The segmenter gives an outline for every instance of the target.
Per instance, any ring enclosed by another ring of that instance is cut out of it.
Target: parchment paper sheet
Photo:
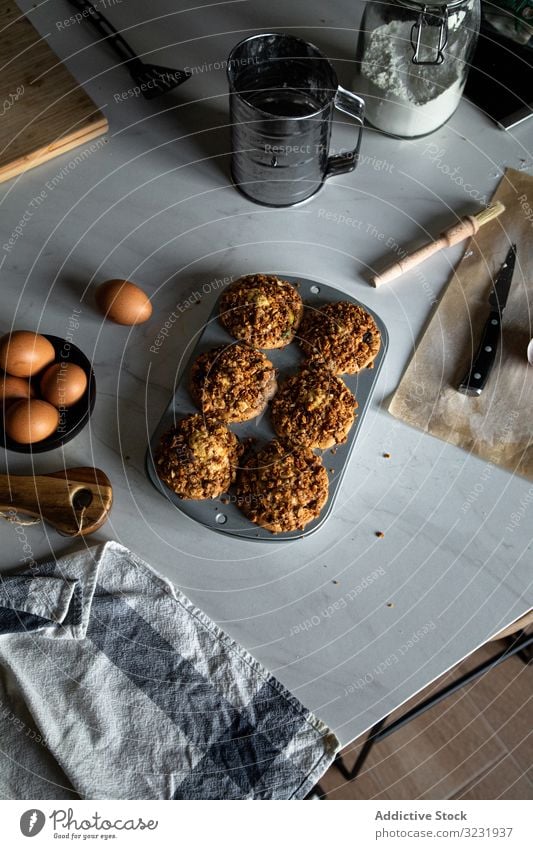
[[[526,350],[533,333],[533,176],[508,168],[494,196],[507,206],[503,215],[484,227],[469,244],[389,406],[390,413],[407,423],[512,471],[533,479],[533,366],[528,365]],[[503,316],[502,337],[495,364],[481,397],[470,397],[460,394],[456,389],[465,374],[478,347],[489,309],[488,301],[492,284],[512,242],[517,244],[517,263],[508,302]]]

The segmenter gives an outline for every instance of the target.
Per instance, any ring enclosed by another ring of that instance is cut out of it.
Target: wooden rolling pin
[[[112,503],[112,486],[107,476],[99,469],[88,467],[68,469],[48,474],[34,476],[0,475],[0,509],[7,519],[19,513],[38,518],[49,523],[61,533],[70,536],[85,536],[95,531],[106,522]]]
[[[383,284],[391,281],[417,266],[436,253],[444,248],[453,246],[476,234],[480,228],[504,212],[505,206],[498,201],[476,215],[464,217],[459,223],[444,231],[438,239],[425,245],[411,254],[407,254],[401,259],[388,266],[385,270],[371,278],[371,283],[376,288]]]

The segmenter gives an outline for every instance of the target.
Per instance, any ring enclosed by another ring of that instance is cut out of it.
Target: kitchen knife
[[[478,351],[468,372],[458,388],[461,393],[470,396],[479,396],[485,385],[495,360],[500,340],[502,315],[506,305],[512,281],[516,259],[516,245],[512,245],[493,285],[493,289],[489,298],[490,313],[484,329]]]

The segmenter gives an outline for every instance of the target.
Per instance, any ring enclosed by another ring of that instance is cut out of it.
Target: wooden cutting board
[[[0,182],[7,180],[50,159],[66,152],[106,132],[108,128],[107,120],[19,9],[12,0],[0,0]]]
[[[508,168],[492,200],[500,200],[506,207],[504,214],[481,229],[468,246],[389,406],[390,413],[406,422],[488,461],[533,480],[533,368],[527,361],[527,346],[533,335],[533,317],[531,306],[533,295],[533,175]],[[502,323],[502,335],[496,361],[481,395],[476,397],[462,395],[456,390],[478,347],[488,314],[492,282],[513,242],[517,247],[517,263]]]

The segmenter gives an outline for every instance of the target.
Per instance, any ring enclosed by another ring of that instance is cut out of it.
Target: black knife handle
[[[485,326],[481,342],[471,367],[457,390],[465,395],[474,396],[480,395],[485,385],[495,361],[501,334],[501,317],[499,311],[492,311]]]
[[[128,43],[114,26],[87,0],[68,0],[69,3],[83,13],[96,30],[105,37],[107,42],[115,51],[118,56],[128,65],[137,65],[141,66],[142,62]]]

